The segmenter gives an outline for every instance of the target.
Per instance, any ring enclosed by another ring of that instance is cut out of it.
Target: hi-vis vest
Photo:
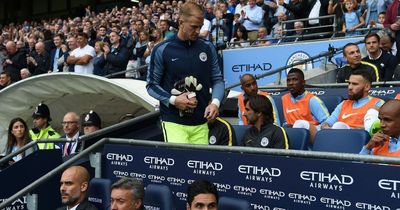
[[[284,115],[287,123],[290,124],[294,124],[296,120],[305,120],[314,125],[318,125],[319,123],[317,120],[312,117],[312,115],[311,111],[309,107],[310,100],[314,95],[314,94],[307,92],[303,98],[295,103],[292,102],[290,93],[288,93],[282,96],[282,103]]]
[[[354,101],[352,100],[346,100],[343,102],[341,110],[339,114],[338,119],[339,122],[343,122],[350,126],[352,128],[360,128],[364,126],[364,117],[368,110],[369,109],[374,106],[377,102],[381,100],[381,99],[373,97],[370,97],[369,101],[364,105],[361,107],[353,109],[352,106]]]
[[[42,129],[41,128],[39,132],[35,132],[31,129],[29,132],[32,140],[47,139],[59,139],[60,137],[60,136],[50,125],[46,128]],[[53,143],[38,143],[38,148],[42,150],[43,149],[55,149],[55,144]]]
[[[395,98],[396,99],[400,100],[400,93],[398,93]]]
[[[239,108],[240,108],[243,124],[244,125],[248,125],[248,123],[247,119],[245,115],[245,110],[244,97],[244,93],[241,93],[238,97]],[[257,94],[264,96],[268,96],[269,94],[267,92],[259,91]]]
[[[374,155],[387,156],[393,156],[400,157],[400,150],[399,150],[392,152],[389,151],[389,143],[390,143],[389,141],[385,141],[384,144],[378,147],[374,147],[373,149],[373,153]]]

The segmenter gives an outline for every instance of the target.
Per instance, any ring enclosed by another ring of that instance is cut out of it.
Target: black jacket
[[[381,81],[389,81],[393,80],[393,75],[395,70],[397,66],[398,65],[396,56],[390,54],[383,51],[380,57],[374,60],[370,59],[369,56],[364,57],[362,60],[370,63],[375,65],[378,68],[379,72],[379,76]]]
[[[85,200],[84,202],[80,203],[76,209],[77,210],[98,210],[96,206],[89,202]],[[56,209],[57,210],[67,210],[67,207],[65,206],[61,207]]]
[[[4,71],[8,72],[9,73],[11,77],[11,81],[14,82],[21,80],[20,74],[20,70],[27,67],[27,64],[26,55],[24,51],[17,50],[16,54],[10,55],[9,54],[9,58],[12,62],[12,64],[8,64],[4,67]]]
[[[361,61],[360,65],[353,69],[347,64],[338,70],[337,77],[337,83],[343,83],[348,82],[349,78],[353,71],[358,70],[367,71],[372,77],[372,82],[376,82],[379,81],[379,73],[377,67],[373,64],[363,61]]]
[[[51,59],[48,53],[45,51],[42,55],[35,52],[32,57],[34,58],[37,63],[37,66],[30,64],[28,66],[29,70],[33,75],[37,75],[47,73],[50,69],[50,61]]]
[[[209,144],[212,145],[223,145],[236,146],[237,142],[235,132],[230,123],[219,117],[217,117],[213,123],[208,125],[209,127]]]
[[[265,148],[269,148],[288,149],[288,138],[282,127],[277,126],[271,123],[264,125],[261,127],[261,131],[257,131],[259,130],[254,126],[250,127],[246,132],[244,136],[243,141],[244,146],[259,147]]]
[[[106,57],[105,61],[104,72],[106,72],[106,74],[116,73],[117,72],[126,70],[129,58],[129,53],[126,47],[125,47],[120,44],[113,52],[110,51]],[[123,74],[119,75],[113,76],[119,78],[124,78],[126,74]]]

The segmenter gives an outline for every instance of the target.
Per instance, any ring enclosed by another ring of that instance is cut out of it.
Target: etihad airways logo
[[[107,153],[106,157],[110,162],[111,165],[126,166],[128,166],[128,163],[133,161],[134,159],[134,157],[132,155],[126,154],[111,153]]]
[[[193,169],[193,173],[196,174],[207,175],[211,176],[215,176],[216,172],[221,171],[223,168],[223,164],[218,162],[212,162],[197,160],[189,160],[187,163],[187,167]]]
[[[267,189],[261,189],[260,188],[259,193],[264,196],[264,198],[275,200],[281,200],[279,199],[285,197],[285,193],[283,191],[279,191]]]
[[[11,203],[11,205],[7,206],[1,210],[8,210],[8,209],[12,210],[16,209],[14,210],[26,209],[26,207],[27,201],[26,196],[21,197],[23,198],[19,198]],[[7,199],[4,199],[0,198],[0,203],[2,203]]]
[[[344,209],[351,206],[351,202],[347,200],[342,200],[333,198],[325,197],[321,197],[320,200],[321,203],[326,204],[324,205],[328,208],[340,209]]]
[[[237,194],[242,195],[251,196],[256,193],[257,193],[257,189],[252,187],[243,186],[237,185],[236,184],[233,188],[233,190],[237,192]]]
[[[378,181],[378,184],[381,189],[393,191],[397,191],[399,189],[400,185],[400,180],[399,180],[382,179]]]
[[[268,182],[268,183],[272,182],[272,177],[279,177],[281,174],[281,170],[277,168],[271,168],[259,166],[247,165],[239,165],[238,168],[239,173],[244,174],[246,180],[257,181],[264,182]]]
[[[354,181],[352,177],[348,175],[339,175],[328,173],[317,172],[311,171],[302,171],[300,174],[301,179],[308,181],[322,182],[331,183],[335,183],[345,185],[349,185],[353,184]]]
[[[352,177],[349,175],[340,175],[328,173],[309,171],[302,171],[300,174],[300,178],[305,181],[310,181],[309,187],[314,188],[323,189],[327,190],[342,191],[344,185],[352,185],[354,181]]]
[[[282,174],[281,173],[280,169],[276,168],[271,168],[259,166],[245,165],[241,165],[238,167],[238,171],[243,174],[259,175],[263,176],[266,175],[274,177],[278,177]]]
[[[378,181],[378,185],[380,188],[384,190],[391,191],[390,198],[399,199],[400,199],[400,180],[399,180],[382,179]]]
[[[310,205],[313,203],[311,202],[316,202],[317,200],[316,196],[312,195],[308,195],[297,193],[292,192],[288,194],[288,197],[293,200],[294,203],[304,204],[306,205]]]
[[[107,153],[106,157],[108,160],[115,161],[121,161],[132,162],[134,158],[133,157],[132,155],[126,154],[109,153]]]
[[[216,185],[217,190],[222,192],[226,192],[231,189],[231,185],[222,183],[214,183],[215,187]]]
[[[187,165],[189,168],[196,169],[210,170],[221,171],[223,169],[223,165],[221,163],[217,162],[211,162],[195,160],[189,160],[187,163]]]
[[[144,158],[144,162],[148,164],[160,165],[173,166],[175,162],[174,159],[170,158],[156,157],[151,156],[147,156],[145,157]]]
[[[145,156],[143,160],[144,162],[144,163],[148,164],[150,169],[163,170],[167,171],[169,166],[173,166],[175,163],[174,159],[173,158],[169,158],[150,156]]]
[[[391,208],[387,206],[372,204],[360,202],[357,202],[355,205],[356,208],[359,209],[376,210],[390,210]]]

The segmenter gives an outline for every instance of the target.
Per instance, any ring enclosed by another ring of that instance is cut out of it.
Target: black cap
[[[85,117],[82,124],[84,125],[82,126],[88,126],[93,125],[99,127],[97,128],[101,128],[101,120],[98,114],[92,110],[85,116]]]
[[[32,115],[33,118],[41,117],[46,118],[49,120],[47,121],[51,121],[50,115],[50,111],[47,105],[46,105],[42,103],[41,103],[37,106],[36,107],[34,113]]]

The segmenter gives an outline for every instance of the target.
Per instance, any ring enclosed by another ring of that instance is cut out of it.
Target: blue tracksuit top
[[[175,35],[173,38],[166,40],[155,47],[152,52],[149,67],[147,79],[147,90],[150,95],[160,101],[160,107],[161,117],[163,121],[172,122],[185,125],[199,125],[205,123],[204,112],[206,107],[211,99],[218,99],[221,103],[224,95],[224,82],[218,62],[218,56],[214,46],[208,41],[200,38],[195,41],[182,41]],[[178,110],[174,106],[169,104],[169,100],[171,96],[170,92],[175,82],[188,76],[194,76],[203,87],[201,91],[196,92],[198,103],[193,116],[189,117],[180,117]],[[210,94],[210,88],[212,88],[212,98]]]

